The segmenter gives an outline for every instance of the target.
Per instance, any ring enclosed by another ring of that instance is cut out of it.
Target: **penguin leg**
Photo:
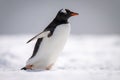
[[[20,69],[23,70],[32,69],[33,65],[27,65],[24,67]]]
[[[51,64],[47,66],[46,69],[46,70],[50,70],[52,68],[53,64]]]
[[[33,65],[26,65],[26,69],[32,69]]]

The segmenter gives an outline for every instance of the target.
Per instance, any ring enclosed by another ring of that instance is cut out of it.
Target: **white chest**
[[[54,34],[50,37],[46,37],[44,38],[42,43],[41,46],[41,50],[46,50],[43,52],[52,56],[56,55],[56,54],[61,52],[64,47],[65,44],[70,32],[70,27],[71,29],[70,24],[63,24],[58,26],[57,26],[53,33]]]
[[[49,50],[47,49],[49,51],[56,54],[57,53],[61,52],[65,44],[70,32],[70,27],[71,29],[70,24],[63,24],[61,25],[60,25],[57,27],[56,28],[54,31],[53,35],[49,38],[47,37],[44,39],[45,43],[45,45],[49,47]],[[46,46],[46,48],[47,48],[47,47]]]
[[[61,42],[65,40],[66,40],[66,39],[68,36],[70,32],[70,27],[71,29],[70,24],[63,24],[61,25],[60,25],[57,27],[56,28],[54,31],[54,32],[51,38],[49,39],[54,40],[55,38],[55,42],[59,41]],[[61,40],[62,41],[60,41],[60,40]]]

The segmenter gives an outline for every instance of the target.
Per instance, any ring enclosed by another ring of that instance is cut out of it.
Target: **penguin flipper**
[[[40,38],[41,38],[45,37],[49,35],[50,31],[44,31],[40,33],[35,36],[28,41],[26,42],[28,43],[35,39]]]

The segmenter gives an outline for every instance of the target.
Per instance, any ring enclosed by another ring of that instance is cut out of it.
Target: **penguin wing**
[[[44,31],[40,33],[35,36],[28,41],[26,42],[28,43],[35,39],[40,38],[41,38],[45,37],[49,35],[50,31]]]

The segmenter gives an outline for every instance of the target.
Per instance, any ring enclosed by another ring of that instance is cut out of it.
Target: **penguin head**
[[[58,13],[56,17],[57,20],[63,21],[67,21],[70,17],[74,16],[79,15],[78,13],[70,11],[69,9],[64,9],[66,10],[60,9],[62,10],[58,11]]]

